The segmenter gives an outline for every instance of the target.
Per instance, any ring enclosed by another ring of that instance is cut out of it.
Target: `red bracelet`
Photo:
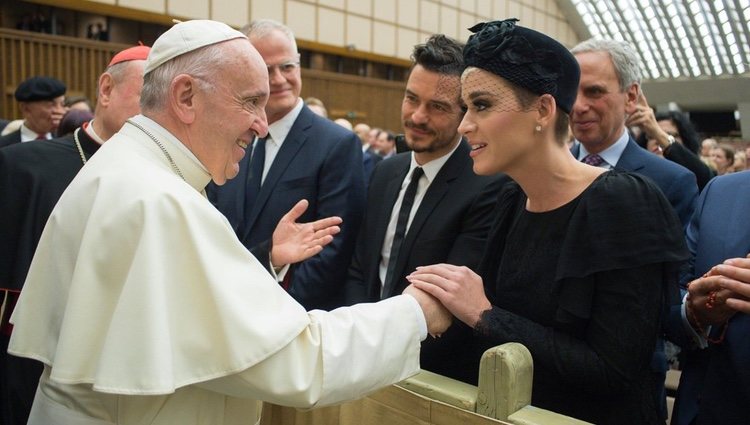
[[[693,321],[695,325],[694,327],[703,338],[710,343],[715,344],[721,344],[725,337],[729,322],[728,320],[722,324],[723,327],[721,333],[718,338],[714,338],[710,337],[690,306],[690,294],[688,293],[686,300],[686,310],[688,315]],[[714,307],[716,291],[711,291],[709,294],[709,299],[706,303],[706,307],[710,309]]]

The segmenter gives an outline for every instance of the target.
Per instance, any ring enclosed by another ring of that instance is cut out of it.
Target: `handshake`
[[[410,285],[402,292],[415,298],[419,304],[425,317],[429,334],[434,337],[439,337],[451,326],[453,316],[448,309],[443,306],[441,302],[431,295],[411,285]]]

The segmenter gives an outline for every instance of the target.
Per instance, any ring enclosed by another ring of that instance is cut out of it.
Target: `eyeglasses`
[[[300,61],[288,61],[280,64],[274,65],[267,65],[269,75],[273,75],[277,69],[282,75],[288,75],[294,72],[300,65]]]

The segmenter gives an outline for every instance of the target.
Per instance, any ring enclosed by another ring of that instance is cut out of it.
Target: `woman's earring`
[[[536,133],[537,132],[541,132],[542,129],[541,125],[537,125],[535,128]]]

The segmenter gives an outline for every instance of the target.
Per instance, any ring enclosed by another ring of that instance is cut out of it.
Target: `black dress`
[[[662,318],[668,304],[677,301],[677,267],[688,256],[679,220],[659,190],[640,176],[616,171],[601,174],[580,196],[552,211],[537,213],[525,211],[526,197],[516,183],[506,185],[499,198],[498,214],[480,270],[492,308],[484,313],[476,328],[482,350],[507,342],[520,342],[530,350],[534,363],[532,405],[598,424],[662,424],[650,364]]]

